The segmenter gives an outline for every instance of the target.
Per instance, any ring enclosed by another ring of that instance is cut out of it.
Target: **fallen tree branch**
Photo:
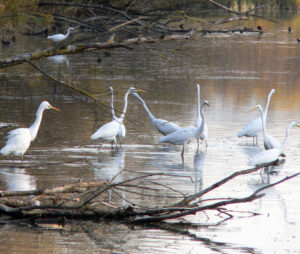
[[[141,37],[133,38],[125,40],[120,43],[114,43],[116,42],[110,43],[109,42],[103,43],[91,43],[72,45],[63,46],[56,48],[50,48],[20,55],[4,60],[0,61],[0,68],[4,68],[12,66],[21,64],[25,62],[29,62],[46,57],[57,55],[64,55],[69,54],[80,53],[85,51],[98,50],[112,49],[117,48],[124,48],[132,50],[131,45],[137,45],[141,44],[146,43],[162,42],[172,40],[177,40],[190,39],[194,33],[194,30],[192,30],[188,33],[184,34],[176,34],[163,37],[165,38]]]

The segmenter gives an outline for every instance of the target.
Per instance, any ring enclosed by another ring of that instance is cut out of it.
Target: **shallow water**
[[[105,105],[109,105],[108,86],[115,88],[115,107],[118,116],[122,110],[124,93],[131,86],[147,90],[146,94],[141,94],[154,116],[172,121],[182,126],[193,125],[196,119],[196,83],[201,84],[201,100],[206,99],[212,105],[204,110],[209,130],[208,149],[202,143],[198,153],[196,140],[186,147],[184,166],[181,160],[179,147],[157,144],[160,134],[153,129],[141,104],[134,97],[129,97],[129,104],[125,122],[127,134],[119,151],[111,151],[110,144],[104,144],[99,151],[97,142],[91,142],[90,137],[96,129],[111,119],[108,107],[96,107],[94,103],[67,88],[55,86],[28,65],[3,69],[0,73],[0,119],[1,123],[0,138],[3,145],[5,134],[12,128],[31,125],[40,102],[45,99],[62,112],[46,111],[38,136],[25,155],[23,162],[13,158],[1,158],[0,185],[2,190],[29,190],[57,186],[84,180],[111,180],[118,172],[123,171],[114,181],[131,178],[132,172],[163,173],[174,176],[160,178],[159,182],[186,193],[193,193],[202,189],[238,170],[246,169],[248,159],[262,149],[262,139],[258,147],[253,145],[250,138],[237,138],[236,134],[249,120],[259,116],[258,112],[248,113],[257,104],[265,105],[268,93],[273,88],[277,89],[271,100],[268,122],[269,133],[283,141],[285,129],[290,121],[300,120],[299,53],[296,29],[289,34],[286,29],[289,25],[296,28],[298,16],[283,19],[279,24],[263,23],[265,34],[197,35],[193,40],[134,47],[134,51],[114,50],[109,57],[100,52],[72,55],[59,59],[60,63],[48,58],[35,63],[56,77],[72,83],[100,99]],[[251,203],[230,206],[237,216],[221,225],[191,230],[189,235],[182,235],[160,229],[132,228],[112,223],[87,223],[67,225],[63,231],[56,228],[36,228],[7,225],[1,227],[0,249],[4,253],[63,253],[67,252],[86,253],[108,252],[161,253],[211,253],[215,252],[230,253],[299,253],[299,210],[300,178],[296,178],[266,191],[266,197]],[[240,197],[245,196],[267,183],[271,183],[299,171],[300,130],[293,128],[290,133],[286,149],[287,158],[284,164],[276,168],[277,174],[268,176],[257,173],[240,177],[210,194],[206,197]],[[35,45],[47,47],[51,44],[43,39],[23,37],[9,48],[2,48],[1,57],[32,51]],[[140,205],[150,205],[164,201],[153,198],[134,200]],[[207,223],[207,215],[199,214],[189,218],[192,222]],[[211,224],[220,220],[212,212],[209,216]],[[258,212],[260,216],[252,216],[247,211]],[[101,64],[96,62],[100,56],[102,60]],[[166,56],[161,58],[155,51]],[[248,26],[257,26],[255,22]]]

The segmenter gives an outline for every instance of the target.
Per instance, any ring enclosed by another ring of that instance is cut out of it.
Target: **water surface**
[[[115,90],[115,107],[118,116],[122,110],[125,91],[131,86],[147,90],[142,96],[154,116],[172,121],[182,126],[193,125],[196,119],[197,100],[196,95],[196,83],[201,84],[201,100],[206,99],[211,105],[205,112],[209,133],[207,150],[202,143],[198,152],[196,140],[187,146],[185,153],[185,163],[181,164],[180,147],[157,144],[160,134],[153,129],[146,113],[139,102],[130,96],[125,123],[127,134],[120,151],[111,151],[110,144],[104,144],[99,151],[97,142],[91,142],[90,137],[99,127],[111,119],[110,112],[107,106],[96,107],[94,103],[71,90],[51,83],[29,65],[18,66],[1,70],[0,103],[0,139],[3,146],[6,133],[12,128],[30,125],[34,119],[36,109],[42,100],[46,100],[63,111],[59,112],[46,111],[38,136],[25,155],[23,162],[14,158],[1,158],[0,185],[2,190],[30,190],[57,186],[84,180],[111,180],[118,172],[123,171],[114,181],[127,179],[134,175],[133,171],[174,175],[157,179],[161,183],[183,192],[191,194],[206,187],[236,171],[248,168],[247,162],[250,157],[262,150],[262,140],[254,147],[251,139],[237,138],[236,134],[249,120],[259,116],[258,112],[248,113],[257,104],[265,105],[268,93],[273,88],[277,89],[271,100],[268,122],[268,133],[283,141],[288,122],[300,119],[299,54],[299,45],[296,41],[297,16],[282,19],[279,24],[263,22],[265,34],[212,34],[204,36],[198,34],[190,41],[172,42],[135,47],[133,51],[118,49],[109,52],[110,56],[99,51],[90,53],[71,55],[58,59],[44,59],[34,63],[49,73],[94,95],[106,105],[110,103],[108,87],[112,85]],[[191,230],[189,235],[182,235],[161,229],[132,228],[113,223],[70,223],[63,230],[54,228],[43,229],[26,226],[4,225],[1,229],[0,247],[3,253],[63,253],[67,252],[86,253],[106,252],[145,253],[276,253],[299,252],[299,209],[300,179],[296,178],[266,191],[265,197],[252,203],[230,206],[237,216],[221,225]],[[210,194],[206,197],[244,197],[265,184],[274,182],[299,171],[300,166],[299,151],[300,130],[293,128],[290,133],[286,149],[287,158],[284,164],[276,168],[277,174],[268,176],[257,173],[240,177]],[[1,57],[5,57],[52,45],[43,38],[22,37],[13,45],[0,51]],[[160,204],[164,201],[154,198],[135,198],[129,194],[122,194],[140,205]],[[188,219],[197,223],[208,223],[206,214],[198,214]],[[222,220],[212,211],[209,222],[214,223]],[[249,21],[249,26],[256,26],[259,22]],[[290,24],[293,29],[291,34],[286,30]],[[261,214],[254,217],[248,211]],[[101,64],[96,62],[100,56],[102,60]],[[152,52],[159,52],[164,58]]]

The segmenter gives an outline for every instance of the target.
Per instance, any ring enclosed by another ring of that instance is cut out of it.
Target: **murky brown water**
[[[207,99],[212,106],[205,110],[209,130],[208,149],[202,144],[200,153],[196,153],[197,143],[191,143],[186,150],[184,166],[181,161],[179,147],[171,147],[158,144],[160,134],[153,129],[143,108],[135,98],[130,96],[126,122],[127,135],[119,152],[112,153],[108,143],[99,151],[96,143],[91,142],[90,135],[103,124],[112,118],[106,107],[98,107],[69,89],[53,85],[28,65],[0,70],[0,123],[10,126],[0,128],[0,140],[3,145],[5,135],[12,127],[29,126],[33,120],[39,103],[45,99],[63,111],[59,112],[46,111],[38,136],[26,154],[24,162],[29,168],[16,167],[20,161],[7,158],[1,158],[0,181],[1,190],[25,190],[55,186],[75,182],[79,180],[110,179],[120,171],[125,170],[118,179],[130,177],[130,171],[159,172],[195,178],[194,185],[186,179],[170,178],[160,180],[178,190],[193,193],[238,170],[246,169],[248,158],[262,149],[262,141],[259,147],[252,146],[252,140],[245,138],[239,139],[235,134],[251,119],[257,117],[258,112],[248,113],[257,104],[265,105],[267,95],[272,88],[277,89],[271,100],[268,125],[269,133],[283,141],[286,126],[293,120],[300,120],[299,52],[300,46],[296,41],[299,16],[283,18],[279,24],[262,23],[266,31],[263,35],[247,34],[196,36],[193,40],[135,47],[135,51],[113,50],[108,58],[103,52],[67,56],[60,65],[48,59],[37,62],[39,66],[56,76],[76,84],[80,88],[101,98],[103,103],[109,105],[108,87],[113,86],[116,91],[115,106],[118,111],[122,109],[125,90],[131,86],[147,90],[143,97],[154,115],[174,122],[182,126],[194,125],[196,117],[196,83],[201,84],[201,100]],[[6,225],[0,228],[0,248],[3,253],[97,253],[103,251],[146,253],[275,253],[300,252],[298,241],[300,234],[298,213],[299,209],[300,178],[285,183],[267,191],[267,195],[262,199],[249,204],[237,205],[229,208],[240,212],[237,217],[218,227],[202,228],[192,232],[198,239],[161,230],[136,228],[132,229],[111,223],[68,225],[63,232],[53,228],[45,230],[34,228]],[[214,196],[246,196],[263,184],[275,181],[299,171],[300,165],[299,150],[300,130],[292,128],[286,149],[287,158],[286,163],[277,168],[279,174],[268,177],[255,174],[241,177],[214,192]],[[40,38],[25,38],[19,40],[13,45],[0,51],[2,57],[33,50],[37,45],[46,47],[49,43]],[[206,222],[206,217],[200,214],[190,219],[196,222]],[[251,217],[241,211],[259,212],[261,216]],[[149,46],[167,57],[163,58],[149,50]],[[150,199],[138,201],[141,205],[150,203]],[[289,25],[294,29],[291,33],[286,32]],[[172,53],[174,49],[180,49],[177,54]],[[102,64],[96,63],[101,56]],[[258,24],[250,23],[252,27]]]

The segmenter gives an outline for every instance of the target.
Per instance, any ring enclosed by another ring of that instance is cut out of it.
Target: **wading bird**
[[[177,145],[182,145],[182,149],[181,153],[182,161],[184,161],[184,149],[186,144],[190,143],[193,139],[198,137],[202,135],[204,130],[205,120],[203,112],[203,109],[205,105],[210,106],[208,102],[204,100],[201,105],[200,112],[202,120],[201,124],[199,127],[189,126],[191,127],[182,128],[166,136],[162,137],[159,139],[159,143],[169,143]]]
[[[253,166],[257,166],[269,163],[274,162],[280,157],[283,152],[288,136],[289,129],[292,127],[300,127],[300,124],[296,122],[291,122],[288,126],[286,130],[286,133],[285,138],[283,142],[279,148],[274,148],[269,150],[265,150],[255,155],[249,160],[248,165]]]
[[[264,119],[263,110],[262,106],[261,105],[257,105],[256,107],[251,110],[252,111],[256,110],[257,108],[260,112],[261,116],[262,126],[264,141],[264,146],[265,150],[269,150],[275,148],[279,148],[281,145],[280,141],[268,134],[266,127],[266,119]]]
[[[253,137],[253,145],[254,143],[254,139],[256,139],[256,145],[258,145],[258,135],[262,130],[262,122],[261,117],[259,117],[249,122],[237,135],[239,137],[244,137],[242,136],[249,137]],[[266,106],[264,113],[264,120],[266,121],[271,97],[274,92],[275,94],[275,89],[272,89],[269,94]]]
[[[33,124],[28,128],[20,128],[13,130],[8,133],[7,138],[6,145],[0,150],[0,154],[4,155],[4,156],[12,154],[13,155],[18,156],[22,156],[22,160],[24,154],[27,150],[29,147],[31,142],[36,138],[41,122],[44,110],[47,109],[51,109],[55,110],[60,111],[59,109],[50,105],[48,101],[43,101],[37,110],[36,114],[36,118]]]
[[[149,117],[153,127],[159,132],[163,135],[167,135],[170,134],[175,131],[179,130],[180,128],[178,125],[173,123],[166,120],[155,118],[148,108],[145,102],[137,93],[133,93],[132,95],[138,99],[142,104]]]
[[[65,34],[58,34],[47,36],[47,39],[49,39],[55,42],[59,42],[64,40],[70,35],[70,31],[74,31],[76,30],[72,27],[70,27],[67,29],[67,33]]]
[[[120,119],[115,116],[114,107],[114,100],[113,89],[114,88],[110,87],[109,88],[111,92],[111,108],[112,120],[115,120],[120,121]],[[124,139],[126,135],[126,129],[124,124],[122,120],[122,123],[120,125],[119,131],[117,135],[119,137],[120,141],[120,147],[122,142],[123,137]]]
[[[126,93],[124,97],[124,105],[122,113],[119,118],[114,117],[112,121],[105,124],[100,127],[91,137],[91,139],[98,139],[101,143],[100,148],[104,141],[111,141],[111,145],[115,144],[118,151],[116,137],[118,134],[120,127],[120,126],[123,122],[127,109],[128,99],[128,95],[134,93],[140,92],[144,92],[144,90],[133,88],[135,87],[130,87]]]
[[[200,112],[200,86],[201,85],[197,84],[197,119],[195,123],[196,128],[197,127],[200,127],[201,125],[202,120]],[[199,145],[200,139],[205,141],[207,148],[207,142],[208,130],[207,125],[205,122],[203,133],[200,137],[197,137],[198,148],[196,149],[199,149]]]

